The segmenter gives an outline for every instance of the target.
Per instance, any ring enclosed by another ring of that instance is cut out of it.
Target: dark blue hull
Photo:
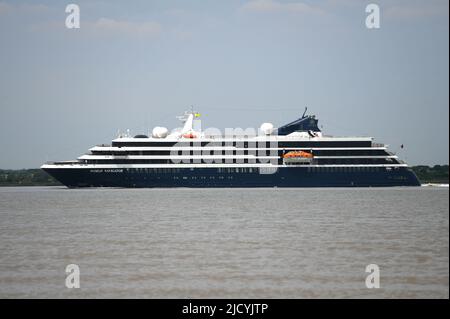
[[[120,187],[124,188],[163,187],[375,187],[398,186],[419,186],[420,183],[415,174],[407,167],[398,167],[387,169],[383,167],[373,168],[311,167],[280,167],[274,174],[262,174],[256,169],[216,168],[142,169],[137,168],[123,169],[91,169],[85,168],[81,169],[67,168],[45,168],[44,170],[67,187]]]

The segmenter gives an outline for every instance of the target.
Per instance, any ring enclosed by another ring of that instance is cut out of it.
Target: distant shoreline
[[[0,187],[15,186],[61,186],[62,184],[57,181],[41,169],[32,169],[10,170],[0,170]],[[430,184],[449,184],[449,165],[438,165],[432,166],[420,165],[418,166],[412,166],[412,168],[423,185]]]
[[[449,184],[449,165],[436,165],[431,167],[424,165],[420,165],[418,166],[413,166],[411,167],[419,179],[422,185],[427,184]]]

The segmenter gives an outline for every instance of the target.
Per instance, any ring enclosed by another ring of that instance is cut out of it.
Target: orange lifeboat
[[[287,164],[310,164],[313,160],[314,157],[312,153],[303,151],[290,151],[283,155],[283,162]]]
[[[195,134],[191,133],[188,133],[181,135],[185,138],[197,138],[197,136]]]
[[[313,155],[311,153],[303,151],[291,151],[283,155],[283,158],[305,158],[312,159],[313,157]]]

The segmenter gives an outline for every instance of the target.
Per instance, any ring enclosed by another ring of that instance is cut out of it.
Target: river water
[[[343,298],[449,298],[449,189],[436,187],[398,188],[246,189],[85,189],[71,190],[61,187],[0,187],[0,298]],[[68,289],[65,284],[66,278],[65,268],[69,264],[78,264],[80,272],[80,289]],[[365,267],[375,263],[379,268],[380,288],[367,289]]]

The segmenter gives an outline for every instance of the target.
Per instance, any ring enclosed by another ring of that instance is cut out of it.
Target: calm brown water
[[[86,298],[91,297],[202,298],[449,298],[449,188],[317,189],[103,189],[75,190],[48,188],[0,188],[0,298]],[[80,266],[81,289],[65,288],[65,266],[74,263]],[[372,263],[379,264],[381,289],[367,289],[365,285],[365,266]]]

